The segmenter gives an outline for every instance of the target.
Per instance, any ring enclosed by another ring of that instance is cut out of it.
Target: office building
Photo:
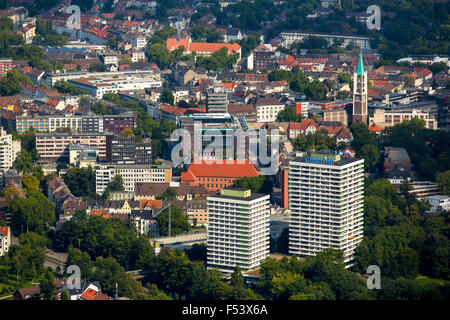
[[[106,142],[106,158],[108,163],[119,164],[152,164],[151,147],[151,139],[144,139],[138,143],[135,136],[123,136],[117,135],[115,136],[108,136]]]
[[[207,240],[207,262],[208,268],[215,268],[227,273],[232,273],[236,265],[239,266],[243,272],[258,268],[269,252],[269,242],[270,234],[269,217],[270,213],[269,202],[270,195],[254,194],[249,190],[231,188],[221,190],[220,195],[214,195],[207,198],[209,215],[208,219]]]
[[[99,194],[103,194],[111,180],[117,175],[121,175],[123,179],[125,191],[134,192],[135,188],[135,183],[140,182],[170,183],[172,176],[172,170],[171,166],[159,165],[105,165],[96,170],[96,192]]]
[[[222,86],[214,86],[214,87],[207,90],[206,97],[206,111],[209,113],[226,113],[228,104],[227,94],[224,87]]]
[[[359,49],[370,49],[370,38],[368,37],[356,35],[330,34],[323,33],[305,32],[297,32],[281,32],[282,45],[285,47],[290,47],[293,43],[298,42],[303,42],[304,38],[313,37],[325,38],[330,46],[336,44],[343,48],[347,47],[350,43],[355,43]]]
[[[367,98],[367,71],[364,71],[363,61],[362,56],[362,51],[360,54],[357,71],[354,75],[353,80],[353,102],[352,123],[356,123],[361,122],[367,124],[368,109]]]
[[[410,121],[412,118],[416,118],[424,120],[426,128],[436,130],[438,127],[437,120],[435,117],[431,116],[429,112],[416,109],[407,110],[403,111],[397,110],[392,110],[376,109],[373,115],[369,119],[369,125],[374,123],[378,126],[384,129],[384,128],[392,126],[406,121]]]
[[[289,206],[291,213],[291,218],[289,230],[289,253],[301,256],[314,256],[321,251],[327,248],[333,248],[343,250],[344,262],[348,267],[352,266],[355,249],[363,237],[363,198],[364,186],[363,177],[364,173],[363,169],[364,159],[345,157],[334,152],[314,152],[309,155],[297,158],[289,162],[288,188]]]

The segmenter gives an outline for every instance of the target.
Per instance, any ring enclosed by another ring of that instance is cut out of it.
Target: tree
[[[358,159],[359,158],[363,158],[364,160],[364,165],[366,169],[369,169],[375,166],[378,162],[379,158],[379,154],[377,146],[372,144],[367,144],[363,146],[357,154]]]
[[[252,177],[245,177],[239,178],[234,181],[233,186],[237,188],[250,189],[253,193],[257,193],[268,194],[272,193],[273,184],[269,176],[265,175],[258,175],[260,176]]]
[[[447,171],[439,173],[436,177],[436,182],[439,187],[444,194],[449,195],[450,195],[450,170],[447,170]]]
[[[134,136],[134,133],[132,128],[124,128],[120,133],[121,136]]]
[[[123,191],[124,189],[124,183],[123,179],[121,175],[115,175],[109,184],[109,187],[111,191]]]
[[[71,265],[76,265],[80,268],[81,274],[81,278],[89,281],[93,274],[94,263],[87,252],[83,252],[80,250],[69,245],[68,251],[68,255],[66,265],[66,269]]]
[[[27,150],[23,150],[18,153],[14,162],[13,163],[13,167],[19,171],[20,172],[22,172],[27,173],[32,171],[34,166],[33,160],[31,154],[26,151]]]
[[[26,199],[18,198],[7,201],[7,208],[11,215],[11,226],[14,234],[20,234],[27,230],[42,234],[48,231],[50,227],[55,221],[55,204],[49,200],[42,193],[34,191],[29,191]]]
[[[32,248],[46,248],[50,246],[51,244],[51,240],[46,237],[31,231],[30,232],[21,234],[19,237],[19,243],[22,245],[27,245],[31,247]]]
[[[190,226],[187,215],[185,215],[181,209],[174,205],[171,205],[171,236],[175,235],[190,231]],[[168,235],[168,231],[169,213],[167,208],[158,215],[157,220],[159,231],[161,235],[166,236]]]
[[[45,301],[46,300],[55,300],[56,298],[56,288],[54,282],[55,278],[52,272],[50,271],[46,271],[45,274],[45,278],[41,280],[40,279],[40,284],[39,284],[41,293],[43,296]]]
[[[89,168],[69,168],[65,176],[64,177],[64,181],[68,188],[71,190],[72,194],[78,197],[81,196],[90,196],[96,194],[95,189],[95,174],[92,168],[88,167]]]
[[[21,282],[31,280],[41,275],[44,269],[43,264],[45,260],[45,252],[44,248],[37,247],[33,248],[26,244],[24,245],[12,245],[10,248],[9,255],[11,263],[11,271],[17,274]]]
[[[161,102],[171,104],[169,105],[173,105],[175,101],[173,93],[169,90],[168,89],[164,89],[161,94],[161,99],[160,97]]]
[[[25,174],[22,178],[21,180],[22,184],[26,189],[28,191],[38,191],[40,182],[34,175],[29,174]]]
[[[89,67],[89,72],[106,72],[107,68],[106,67],[103,63],[99,62],[93,62]]]
[[[414,76],[410,75],[404,75],[403,78],[403,86],[407,88],[414,88],[415,86],[415,80]]]
[[[296,107],[292,106],[286,106],[285,108],[278,113],[277,118],[278,121],[295,122],[297,122],[301,121],[302,116],[296,112]]]
[[[119,59],[119,65],[125,65],[123,64],[127,65],[128,63],[128,65],[132,63],[132,60],[127,56],[120,56]]]
[[[310,36],[303,39],[303,40],[301,44],[303,48],[308,49],[324,49],[328,47],[328,42],[325,38],[321,37]]]
[[[63,290],[61,293],[61,300],[70,300],[67,290]]]

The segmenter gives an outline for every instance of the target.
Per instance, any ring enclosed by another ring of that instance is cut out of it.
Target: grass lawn
[[[0,297],[8,296],[14,294],[18,287],[17,279],[17,275],[10,272],[8,275],[8,280],[6,281],[0,282]],[[19,287],[26,288],[31,287],[36,285],[39,284],[40,279],[36,278],[29,282],[25,282]],[[5,266],[1,265],[0,266],[0,273],[4,273],[5,270]]]
[[[430,278],[426,276],[422,275],[419,274],[416,279],[416,281],[419,285],[424,286],[431,284],[436,284],[445,285],[447,281],[443,279],[438,279]]]

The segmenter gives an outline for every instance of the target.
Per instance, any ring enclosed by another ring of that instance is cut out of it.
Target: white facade
[[[284,104],[278,104],[274,105],[264,105],[256,106],[257,116],[257,122],[271,122],[276,121],[278,113],[283,110],[284,110],[285,106]]]
[[[430,203],[431,207],[430,211],[432,212],[445,211],[450,211],[450,196],[436,195],[434,196],[429,196],[425,198]]]
[[[329,45],[333,45],[337,41],[342,41],[340,47],[344,48],[353,42],[360,49],[370,49],[370,38],[368,37],[349,35],[332,34],[318,33],[294,32],[281,32],[282,43],[283,47],[289,47],[294,43],[303,41],[303,39],[312,36],[324,38],[328,41]]]
[[[301,256],[314,256],[319,252],[327,248],[333,248],[343,250],[344,254],[344,263],[349,267],[351,266],[355,249],[363,237],[363,194],[364,190],[363,173],[363,159],[343,158],[339,155],[312,154],[312,155],[296,159],[290,162],[288,184],[289,209],[291,210],[291,218],[289,232],[289,253]]]
[[[147,41],[145,37],[137,37],[133,39],[133,47],[139,50],[145,48],[147,44]]]
[[[140,61],[145,60],[145,53],[142,51],[134,51],[132,52],[132,56],[131,60],[132,62],[136,62]]]
[[[111,166],[105,166],[102,168],[96,169],[96,193],[103,194],[109,184],[115,175],[121,175],[123,179],[125,192],[126,191],[134,192],[135,184],[137,182],[168,183],[171,179],[171,168],[166,166],[150,165],[115,165]]]
[[[3,128],[0,128],[0,170],[3,170],[11,168],[18,152],[20,152],[20,140],[18,143],[12,140],[12,135],[5,132]]]
[[[207,264],[209,268],[217,268],[222,271],[231,273],[237,265],[244,271],[258,268],[269,252],[269,240],[270,236],[269,221],[270,210],[269,205],[269,195],[253,194],[249,190],[241,192],[250,192],[250,197],[224,195],[223,193],[231,190],[221,190],[221,195],[207,197],[209,214],[207,236]]]

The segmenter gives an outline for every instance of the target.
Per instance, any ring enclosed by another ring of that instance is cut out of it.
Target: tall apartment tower
[[[21,148],[20,145],[20,141],[12,141],[12,135],[5,132],[3,128],[0,128],[0,170],[5,170],[11,168],[18,152],[20,152]]]
[[[206,111],[209,113],[225,113],[227,112],[228,102],[227,94],[224,87],[222,86],[214,86],[214,87],[207,90],[206,99]]]
[[[289,231],[289,253],[301,256],[313,256],[327,248],[333,248],[343,250],[344,254],[344,262],[348,268],[353,265],[354,251],[358,244],[362,241],[363,233],[363,193],[364,189],[363,174],[364,159],[345,157],[332,151],[324,151],[322,152],[314,152],[289,162],[289,176],[288,183],[289,207],[291,211],[291,217]]]
[[[269,241],[270,237],[269,220],[270,211],[269,204],[270,195],[252,194],[251,190],[247,190],[234,188],[221,189],[220,195],[208,196],[208,209],[209,213],[207,235],[207,262],[208,268],[215,268],[227,273],[232,273],[235,267],[238,266],[244,271],[252,270],[259,267],[261,263],[267,256],[269,252]]]
[[[360,52],[359,60],[358,65],[357,71],[354,75],[353,94],[353,105],[352,122],[355,123],[360,122],[367,123],[368,115],[367,89],[367,71],[364,71],[362,52]]]

